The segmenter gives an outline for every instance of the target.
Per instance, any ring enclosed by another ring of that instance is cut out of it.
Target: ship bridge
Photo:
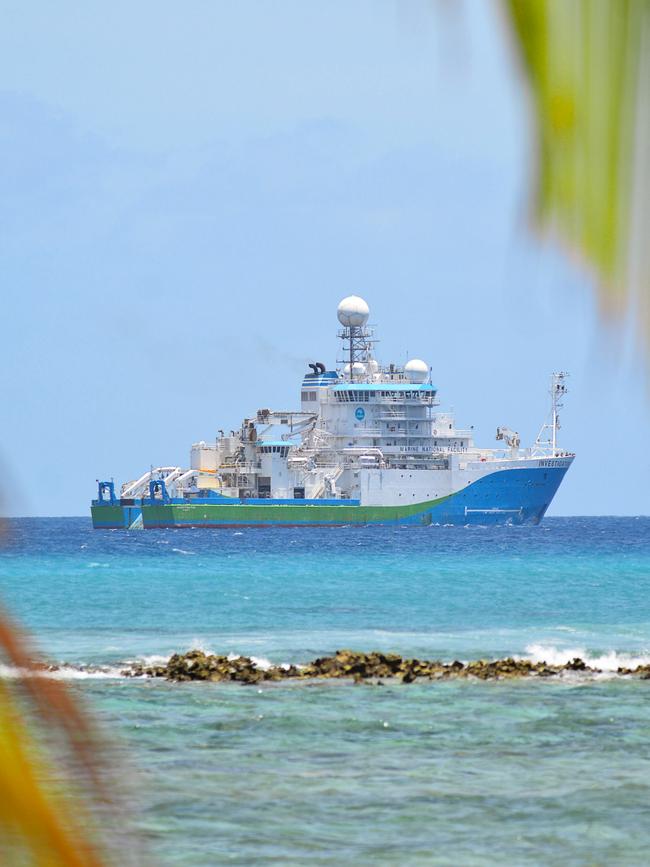
[[[333,386],[332,391],[335,400],[339,402],[392,402],[415,401],[433,404],[437,393],[436,387],[429,383],[415,383],[407,382],[397,383],[390,381],[340,383]]]

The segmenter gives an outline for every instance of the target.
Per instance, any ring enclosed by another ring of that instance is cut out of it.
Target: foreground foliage
[[[650,0],[505,0],[530,89],[538,151],[534,213],[536,224],[584,260],[596,274],[602,308],[606,315],[636,315],[639,336],[647,348],[650,343],[650,111]]]

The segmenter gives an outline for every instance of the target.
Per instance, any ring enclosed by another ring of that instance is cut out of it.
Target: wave
[[[248,656],[248,657],[256,668],[264,671],[270,669],[274,664],[268,659],[264,657]],[[227,657],[229,661],[231,661],[242,658],[247,655],[242,654],[229,653]]]
[[[582,659],[587,666],[606,672],[616,672],[619,667],[634,669],[639,666],[650,664],[650,655],[622,653],[612,650],[603,653],[591,652],[584,647],[565,647],[559,648],[553,645],[531,644],[526,647],[526,656],[521,658],[526,658],[534,662],[545,662],[550,665],[563,665],[577,658]]]
[[[40,677],[58,680],[118,679],[125,678],[123,665],[119,666],[90,666],[65,664],[57,667],[47,668],[22,669],[16,667],[0,664],[0,678],[7,679],[14,679],[30,677]]]
[[[124,660],[122,667],[129,667],[132,665],[141,665],[145,667],[151,667],[159,665],[166,665],[172,653],[163,655],[163,654],[142,655],[131,659]]]

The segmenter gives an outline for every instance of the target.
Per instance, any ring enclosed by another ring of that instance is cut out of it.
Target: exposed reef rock
[[[553,677],[565,672],[580,672],[588,674],[601,674],[601,670],[589,667],[582,659],[576,658],[564,664],[556,665],[511,658],[490,661],[481,660],[464,663],[457,661],[451,663],[405,658],[400,655],[380,652],[360,653],[349,650],[339,650],[332,656],[318,658],[303,666],[279,666],[259,667],[249,658],[207,654],[199,650],[192,650],[183,654],[174,654],[166,664],[148,667],[137,663],[122,673],[128,676],[142,676],[166,679],[172,681],[231,681],[249,684],[290,679],[319,679],[346,678],[356,682],[390,679],[396,679],[407,684],[419,680],[471,679],[490,680],[514,679],[525,677]],[[616,674],[637,676],[641,679],[650,679],[650,664],[633,669],[619,668]]]
[[[192,650],[184,654],[174,654],[165,665],[148,667],[137,664],[124,671],[124,675],[158,677],[174,681],[235,681],[243,683],[254,684],[262,681],[277,680],[300,676],[300,672],[295,666],[283,667],[272,666],[268,668],[260,668],[248,657],[235,657],[207,654],[199,650]]]

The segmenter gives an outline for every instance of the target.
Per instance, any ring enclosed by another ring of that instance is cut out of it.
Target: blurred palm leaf
[[[101,863],[87,837],[87,832],[72,820],[69,808],[63,797],[48,791],[44,783],[47,773],[47,765],[27,733],[24,718],[17,712],[11,693],[0,680],[0,786],[3,794],[0,800],[0,822],[6,847],[3,856],[6,863],[14,859],[21,864],[26,851],[37,864],[90,867]]]
[[[26,640],[6,616],[0,616],[0,648],[6,660],[22,677],[0,681],[0,834],[2,863],[47,865],[53,867],[97,867],[104,862],[93,836],[91,817],[79,798],[72,795],[73,781],[59,758],[54,772],[32,735],[32,728],[46,728],[49,734],[63,733],[64,739],[81,771],[80,780],[74,779],[74,787],[85,780],[88,803],[107,802],[102,780],[102,744],[94,734],[86,717],[63,684],[42,676],[43,672],[35,665]],[[36,713],[27,713],[30,706]]]
[[[597,274],[601,306],[607,315],[637,314],[640,335],[647,348],[650,337],[650,0],[506,0],[530,89],[537,129],[538,159],[535,217],[537,225],[580,254]]]

